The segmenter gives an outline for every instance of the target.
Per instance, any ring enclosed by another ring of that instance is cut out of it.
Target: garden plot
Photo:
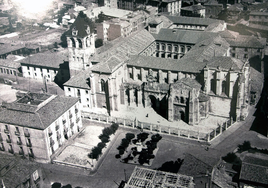
[[[121,144],[117,149],[119,150],[119,154],[115,156],[118,158],[121,158],[121,162],[132,164],[138,164],[146,166],[151,166],[154,159],[158,150],[157,144],[161,139],[162,137],[158,134],[152,135],[150,138],[148,133],[141,133],[135,136],[135,135],[131,133],[127,133],[125,138],[123,138]]]
[[[66,147],[56,159],[55,162],[64,163],[80,167],[80,166],[88,168],[90,168],[96,164],[96,161],[91,160],[88,156],[88,155],[91,151],[92,148],[98,144],[101,140],[99,139],[99,135],[102,133],[103,127],[97,126],[87,126],[74,140],[74,142],[70,145]]]

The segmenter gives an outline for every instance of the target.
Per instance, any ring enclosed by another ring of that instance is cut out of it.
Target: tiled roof
[[[261,15],[265,16],[268,16],[268,12],[262,12],[256,11],[252,11],[251,10],[250,15],[258,15],[263,16]]]
[[[256,156],[245,156],[244,160],[242,161],[242,165],[240,173],[240,180],[244,180],[252,182],[259,183],[263,184],[267,186],[268,184],[268,157],[259,156],[255,155]]]
[[[188,62],[184,61],[186,62],[176,59],[172,59],[160,58],[156,57],[139,55],[134,55],[136,56],[131,56],[131,58],[127,61],[127,65],[129,65],[137,67],[142,67],[147,68],[164,70],[171,71],[190,72],[198,73],[204,68],[205,64],[206,63],[200,63],[196,64],[196,62],[192,61]]]
[[[22,160],[23,159],[18,159],[12,156],[8,156],[3,154],[0,154],[0,159],[1,157],[0,164],[0,168],[1,172],[3,170],[3,174],[0,174],[0,184],[2,184],[2,179],[6,188],[14,188],[16,187],[27,180],[31,174],[35,173],[33,172],[40,168],[40,166],[38,163],[32,162],[26,159]],[[6,168],[7,166],[7,170],[8,171],[2,169]],[[16,179],[16,181],[13,180]],[[9,164],[9,168],[8,166]]]
[[[45,129],[58,118],[75,104],[78,100],[77,98],[73,98],[62,96],[51,96],[48,102],[42,103],[38,105],[26,104],[18,103],[18,101],[11,103],[3,104],[3,106],[7,106],[0,112],[0,122],[10,124],[42,130]]]
[[[193,46],[189,52],[185,54],[185,56],[180,60],[182,61],[186,64],[188,62],[195,62],[195,65],[202,64],[199,66],[204,65],[205,65],[205,62],[210,60],[214,57],[221,56],[225,56],[229,47],[229,44],[222,38],[218,36],[216,37],[212,37],[208,39],[202,41]]]
[[[264,81],[264,75],[252,67],[250,69],[251,86],[251,91],[252,91],[256,92],[261,93]]]
[[[219,32],[220,36],[226,39],[226,38],[235,39],[237,35],[238,37],[239,33],[236,33],[232,31],[226,30],[222,31]]]
[[[190,176],[202,175],[206,175],[207,173],[211,173],[213,168],[213,166],[204,162],[190,154],[186,153],[182,164],[179,170],[179,173],[184,174]]]
[[[205,7],[201,5],[191,5],[193,6],[189,6],[181,8],[181,10],[194,11],[205,9]]]
[[[77,36],[77,37],[81,37],[82,38],[88,35],[88,33],[86,31],[88,27],[90,28],[90,32],[92,33],[94,29],[95,28],[89,27],[92,26],[92,22],[84,13],[80,12],[77,17],[75,21],[70,27],[70,29],[66,32],[66,36],[72,36],[72,32],[74,28],[75,29],[78,31]]]
[[[214,57],[207,63],[207,67],[210,68],[219,68],[223,70],[227,70],[227,71],[231,69],[231,70],[240,71],[242,68],[244,64],[241,60],[235,58],[224,56],[220,56],[218,57]]]
[[[117,42],[118,43],[110,43],[110,45],[107,49],[104,45],[102,49],[106,49],[105,51],[101,49],[102,53],[96,53],[94,57],[90,60],[93,62],[98,62],[100,63],[96,65],[91,68],[92,71],[99,72],[110,73],[114,71],[119,65],[128,59],[129,59],[129,55],[135,55],[140,53],[148,46],[153,42],[154,42],[154,38],[148,31],[144,29],[134,34],[129,37],[124,38],[120,38]]]
[[[194,88],[198,90],[201,88],[201,84],[196,81],[195,79],[189,78],[183,78],[179,80],[172,84],[174,88],[181,88],[177,86],[180,86],[182,84],[187,86],[191,88]]]
[[[187,30],[175,29],[168,29],[162,28],[157,35],[153,35],[155,36],[155,40],[160,41],[173,42],[191,44],[195,44],[206,39],[217,36],[217,33],[208,32],[200,31]]]
[[[225,38],[226,40],[230,45],[230,46],[235,47],[242,47],[246,48],[244,47],[253,48],[264,48],[263,44],[255,37],[254,36],[238,35],[235,39]]]
[[[223,23],[224,22],[219,20],[207,18],[188,17],[180,16],[171,16],[167,15],[166,17],[174,23],[177,24],[183,24],[198,25],[202,25],[207,26],[213,23],[221,23],[221,22]]]
[[[0,59],[0,66],[2,67],[6,67],[16,69],[20,67],[20,63],[10,59]]]
[[[80,71],[82,72],[78,72],[80,73],[72,77],[65,83],[64,82],[64,86],[69,86],[73,87],[78,88],[90,89],[90,87],[88,83],[87,84],[87,80],[90,76],[90,74],[93,74],[89,71]]]
[[[64,51],[56,52],[52,52],[48,51],[48,52],[34,54],[22,60],[21,59],[21,64],[24,65],[30,65],[46,67],[53,68],[59,68],[59,65],[63,63],[66,59],[67,61],[67,52],[65,49]]]
[[[25,45],[23,44],[18,44],[14,45],[10,44],[2,44],[4,45],[0,45],[0,55],[12,52],[13,51],[14,51],[25,48]]]

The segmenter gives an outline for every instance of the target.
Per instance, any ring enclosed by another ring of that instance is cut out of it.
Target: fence
[[[137,120],[132,120],[121,118],[114,117],[103,115],[85,112],[82,112],[82,116],[85,118],[88,118],[94,121],[96,121],[106,123],[118,123],[120,126],[134,128],[138,128],[143,130],[147,130],[151,132],[158,132],[158,133],[171,135],[185,138],[195,140],[207,142],[211,142],[212,141],[221,134],[229,128],[234,122],[231,120],[226,121],[222,124],[218,124],[218,127],[209,133],[203,133],[198,131],[188,130],[177,128],[172,127],[164,125],[148,123],[139,121]]]

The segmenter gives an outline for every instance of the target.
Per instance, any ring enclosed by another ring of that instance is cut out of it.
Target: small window
[[[71,91],[71,88],[68,88],[68,91]]]
[[[245,52],[249,51],[248,50],[248,48],[245,48]]]

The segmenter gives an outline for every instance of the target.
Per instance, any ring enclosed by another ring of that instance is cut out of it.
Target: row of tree
[[[119,126],[117,123],[113,123],[110,127],[106,127],[102,130],[102,134],[99,136],[99,140],[100,138],[101,142],[99,142],[97,146],[96,146],[90,151],[92,152],[88,154],[88,157],[92,159],[98,159],[101,154],[102,154],[102,150],[110,140],[110,136],[116,132]]]

